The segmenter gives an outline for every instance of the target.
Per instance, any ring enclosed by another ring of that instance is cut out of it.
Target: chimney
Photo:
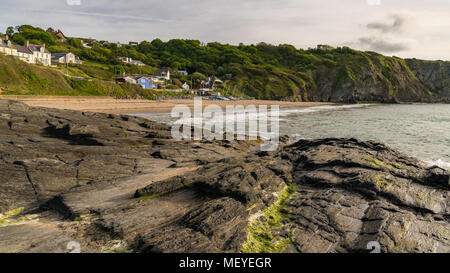
[[[25,47],[28,48],[29,46],[29,40],[26,40],[25,43]]]

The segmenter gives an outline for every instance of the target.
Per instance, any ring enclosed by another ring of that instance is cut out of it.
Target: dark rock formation
[[[257,142],[241,141],[224,141],[178,142],[171,140],[169,126],[134,117],[28,107],[22,103],[0,100],[0,252],[68,252],[67,245],[70,241],[79,242],[83,252],[366,252],[375,241],[383,252],[450,252],[450,224],[449,173],[437,167],[432,167],[379,143],[345,139],[304,140],[284,146],[274,153],[259,153]]]

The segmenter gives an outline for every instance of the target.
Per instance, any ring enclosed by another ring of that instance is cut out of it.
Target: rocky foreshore
[[[259,143],[247,141],[173,141],[169,126],[130,116],[31,107],[19,102],[0,99],[0,252],[69,252],[69,247],[79,243],[81,252],[337,252],[367,252],[373,246],[383,252],[450,252],[450,173],[438,167],[432,167],[379,143],[347,139],[324,139],[289,143],[288,138],[282,138],[283,145],[275,152],[259,152]]]

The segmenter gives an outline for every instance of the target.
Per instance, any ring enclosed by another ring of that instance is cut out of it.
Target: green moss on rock
[[[273,233],[273,229],[286,229],[285,225],[281,222],[289,216],[289,212],[285,210],[286,203],[295,191],[295,184],[290,184],[283,189],[279,194],[278,200],[273,204],[262,212],[262,216],[264,220],[257,219],[249,223],[247,227],[248,237],[247,242],[244,243],[241,250],[244,253],[282,253],[291,243],[291,239]]]

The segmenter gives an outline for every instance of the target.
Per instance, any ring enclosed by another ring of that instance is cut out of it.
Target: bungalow
[[[147,89],[157,89],[158,87],[158,85],[153,80],[143,76],[136,79],[137,83],[137,84],[141,85],[142,88]]]
[[[8,35],[4,35],[6,36],[4,38],[0,40],[0,54],[3,54],[11,56],[17,56],[17,49],[14,47],[9,39]]]
[[[154,73],[154,76],[158,78],[169,80],[170,80],[170,71],[167,69],[161,69],[163,70],[159,70]]]
[[[73,53],[69,52],[67,53],[52,53],[51,56],[51,61],[54,63],[67,63],[82,64],[82,61],[76,56]]]
[[[27,47],[33,54],[35,62],[39,62],[46,66],[52,65],[51,64],[51,54],[45,47],[45,43],[42,45],[40,45],[28,44],[28,47]]]

